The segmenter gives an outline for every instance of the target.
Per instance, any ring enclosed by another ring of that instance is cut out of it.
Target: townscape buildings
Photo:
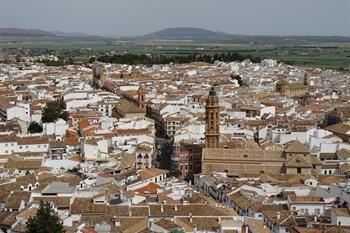
[[[77,64],[55,67],[47,66],[23,56],[20,62],[0,64],[0,232],[25,232],[28,219],[36,215],[41,200],[50,203],[59,217],[66,232],[180,232],[297,233],[350,232],[350,186],[348,180],[350,173],[350,73],[328,70],[299,68],[267,59],[258,64],[249,61],[225,63],[218,61],[213,63],[169,64],[148,66],[95,63],[88,65]]]

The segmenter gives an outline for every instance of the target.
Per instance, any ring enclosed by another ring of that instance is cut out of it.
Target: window
[[[320,214],[320,209],[316,208],[315,210],[315,214]]]
[[[297,168],[297,173],[300,174],[301,174],[301,168]]]

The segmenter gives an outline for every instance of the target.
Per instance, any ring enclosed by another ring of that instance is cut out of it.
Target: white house
[[[90,138],[83,141],[82,142],[81,151],[84,157],[88,160],[92,160],[107,159],[108,157],[108,141],[102,138]]]
[[[1,135],[0,138],[0,155],[8,155],[16,153],[33,152],[37,152],[48,153],[49,149],[49,140],[47,136],[38,135],[32,136],[34,135],[26,136],[18,136],[11,134],[13,135]]]
[[[68,123],[64,120],[62,119],[58,119],[54,122],[46,123],[43,124],[43,133],[47,135],[53,135],[55,136],[57,140],[61,141],[65,135],[69,127]]]
[[[295,212],[299,215],[323,215],[324,213],[325,208],[325,204],[324,200],[320,197],[314,196],[300,196],[290,195],[292,196],[288,196],[288,200],[287,204],[290,210]]]
[[[344,208],[333,208],[331,214],[331,224],[335,225],[344,226],[350,226],[350,213],[348,209]]]

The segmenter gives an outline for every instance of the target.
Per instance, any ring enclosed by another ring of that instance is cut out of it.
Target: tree
[[[63,111],[64,105],[64,103],[60,101],[53,101],[48,103],[47,104],[43,110],[43,114],[42,121],[45,122],[53,122],[59,118],[63,118],[66,122],[68,119],[69,114],[67,112]]]
[[[237,75],[231,74],[231,79],[233,79],[237,80],[238,83],[241,87],[243,85],[243,81],[240,75]]]
[[[29,126],[28,128],[28,132],[31,133],[41,133],[43,130],[42,126],[40,126],[37,122],[33,121]]]
[[[180,229],[176,229],[170,232],[173,233],[183,233],[185,232]]]
[[[76,167],[71,168],[73,169],[68,169],[67,172],[72,173],[76,173],[80,170]]]
[[[180,178],[178,177],[182,176],[182,171],[177,169],[178,170],[174,170],[172,174],[174,176],[177,178]]]
[[[62,224],[61,223],[59,218],[53,209],[51,205],[47,202],[43,203],[41,200],[39,209],[35,217],[33,218],[29,218],[27,225],[26,233],[63,233],[65,232]]]

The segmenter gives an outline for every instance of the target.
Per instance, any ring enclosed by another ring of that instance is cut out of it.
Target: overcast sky
[[[140,35],[171,27],[197,27],[234,34],[273,35],[345,35],[350,36],[350,0],[0,0],[0,27],[13,27],[43,29],[52,31],[57,30],[67,32],[81,32],[93,34],[116,36],[125,35]]]

